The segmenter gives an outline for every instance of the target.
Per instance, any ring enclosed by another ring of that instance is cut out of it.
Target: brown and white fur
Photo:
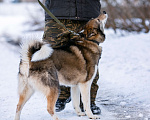
[[[32,41],[22,44],[21,59],[19,68],[18,79],[18,85],[19,101],[17,105],[15,120],[20,120],[21,111],[23,107],[36,90],[40,91],[46,96],[47,100],[47,110],[54,120],[59,120],[55,112],[55,104],[57,100],[59,93],[59,86],[60,84],[64,85],[71,86],[71,94],[73,106],[76,112],[79,116],[86,115],[90,118],[96,119],[100,117],[92,114],[90,107],[90,90],[92,82],[96,75],[98,62],[101,56],[102,48],[98,44],[105,40],[104,29],[105,24],[107,19],[107,14],[104,12],[94,19],[92,19],[85,25],[80,33],[82,37],[77,37],[69,41],[68,41],[67,45],[56,49],[52,49],[49,44],[44,43],[40,41]],[[80,104],[80,92],[81,94],[82,100],[84,107],[85,113],[81,111],[79,106]]]

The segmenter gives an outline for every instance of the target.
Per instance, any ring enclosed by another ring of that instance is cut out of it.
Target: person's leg
[[[91,87],[91,109],[93,114],[101,114],[101,111],[99,107],[98,106],[97,107],[95,103],[97,92],[99,87],[97,83],[98,79],[99,79],[99,75],[98,70],[95,78],[96,79],[94,79],[92,84]]]
[[[59,97],[56,103],[56,112],[58,112],[62,111],[65,107],[66,103],[69,103],[71,101],[70,92],[70,87],[62,86],[60,86],[60,91],[61,89],[59,96]]]
[[[46,42],[50,43],[52,46],[52,48],[54,44],[54,46],[60,43],[62,41],[60,39],[56,39],[58,35],[65,31],[63,27],[62,27],[57,23],[53,20],[47,20],[46,22],[45,20],[45,25],[43,37],[43,41]]]

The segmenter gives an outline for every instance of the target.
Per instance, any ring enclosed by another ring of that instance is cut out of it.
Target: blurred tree
[[[128,0],[124,1],[116,0],[101,0],[102,4],[102,9],[104,9],[109,14],[109,18],[106,26],[107,28],[111,28],[110,27],[114,29],[115,32],[117,28],[126,30],[131,31],[138,31],[136,32],[145,31],[143,32],[148,33],[150,28],[150,0]]]

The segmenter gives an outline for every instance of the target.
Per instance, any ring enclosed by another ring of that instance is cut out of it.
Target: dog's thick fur
[[[78,37],[74,39],[69,41],[67,45],[56,49],[52,49],[49,44],[44,43],[39,41],[31,41],[22,45],[21,59],[19,68],[18,79],[19,77],[18,83],[19,101],[17,107],[15,120],[19,120],[21,111],[24,105],[36,90],[41,91],[45,95],[47,99],[47,110],[54,120],[58,120],[55,111],[55,104],[57,100],[59,93],[59,84],[68,85],[66,86],[71,86],[71,93],[73,105],[75,110],[78,115],[86,115],[90,118],[95,119],[100,117],[92,114],[90,107],[90,92],[91,84],[96,74],[97,70],[97,66],[101,55],[102,49],[98,44],[105,40],[105,36],[103,31],[107,18],[107,13],[100,14],[97,18],[91,20],[85,25],[80,33],[82,37]],[[79,105],[80,105],[80,92],[81,94],[85,112],[81,112]]]

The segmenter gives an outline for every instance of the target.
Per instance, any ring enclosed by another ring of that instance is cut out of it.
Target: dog
[[[20,120],[20,116],[22,108],[32,95],[37,90],[41,92],[46,96],[47,100],[47,110],[54,120],[59,120],[55,112],[55,104],[58,98],[59,94],[59,85],[71,86],[71,95],[73,106],[78,116],[82,116],[86,115],[92,119],[98,119],[100,116],[95,115],[91,112],[90,105],[90,90],[92,82],[97,72],[98,67],[98,63],[101,56],[102,49],[98,44],[104,42],[105,38],[104,29],[108,16],[104,10],[97,18],[89,20],[80,32],[79,31],[80,36],[68,41],[67,45],[59,48],[53,49],[50,44],[39,41],[33,40],[22,45],[20,65],[19,64],[18,83],[18,88],[19,100],[16,111],[15,120]],[[80,108],[80,92],[85,112],[82,112]]]

